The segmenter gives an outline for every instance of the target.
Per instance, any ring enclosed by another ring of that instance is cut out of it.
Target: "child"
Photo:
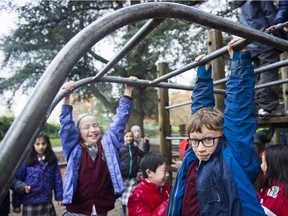
[[[139,158],[143,157],[145,153],[138,148],[139,147],[134,144],[133,133],[130,131],[125,131],[124,134],[124,141],[125,145],[122,146],[120,150],[121,172],[124,183],[124,191],[122,195],[119,199],[122,205],[122,216],[126,216],[126,208],[128,200],[129,197],[131,192],[137,184],[137,178],[136,180],[138,169],[139,171]]]
[[[27,159],[18,172],[17,179],[24,182],[31,187],[31,191],[27,194],[23,195],[17,193],[13,193],[12,201],[13,205],[13,210],[16,214],[21,212],[20,205],[23,204],[23,216],[56,216],[55,208],[52,202],[52,198],[53,196],[52,191],[54,191],[54,197],[57,202],[58,206],[62,205],[63,188],[61,175],[56,156],[52,149],[51,143],[49,137],[45,133],[40,133],[37,138],[33,146],[33,150]]]
[[[134,143],[137,147],[145,153],[149,152],[150,148],[149,138],[147,137],[142,138],[142,135],[140,126],[136,125],[133,125],[131,128],[132,134],[133,132]],[[142,177],[142,173],[140,169],[137,174],[137,183],[140,183]]]
[[[80,115],[74,122],[72,116],[72,106],[70,105],[70,97],[68,94],[64,99],[64,103],[62,107],[62,112],[60,116],[61,127],[59,133],[63,148],[64,155],[67,162],[67,166],[65,176],[63,203],[66,207],[67,212],[64,215],[75,215],[79,214],[90,215],[107,215],[107,212],[114,208],[114,204],[117,196],[120,196],[124,189],[119,163],[119,151],[124,143],[123,138],[124,130],[129,117],[132,103],[132,92],[134,87],[131,85],[125,85],[125,90],[124,95],[120,99],[119,106],[116,111],[113,121],[102,137],[101,130],[95,117],[88,113]],[[74,82],[69,82],[63,85],[63,88],[70,91],[76,88]],[[136,77],[131,76],[130,79],[137,81]]]
[[[143,174],[143,178],[141,179],[141,183],[136,186],[132,192],[129,198],[128,203],[128,215],[150,215],[165,216],[166,208],[170,192],[170,186],[166,183],[169,176],[169,166],[168,159],[162,154],[158,152],[148,152],[142,159],[140,164],[140,168]]]
[[[183,215],[243,215],[256,216],[265,215],[257,197],[257,195],[252,183],[256,178],[259,171],[259,164],[253,151],[253,135],[256,128],[256,124],[253,113],[254,109],[253,105],[254,87],[254,72],[249,53],[245,51],[241,52],[237,51],[233,52],[232,46],[237,40],[233,39],[228,46],[228,51],[232,60],[231,72],[227,82],[226,93],[227,97],[225,102],[226,106],[224,114],[214,109],[213,82],[211,78],[211,68],[209,63],[198,68],[197,73],[197,78],[192,97],[192,115],[188,123],[187,130],[190,146],[185,155],[177,175],[169,201],[168,208],[168,215],[174,216]],[[202,60],[204,54],[196,58],[196,61]]]
[[[258,193],[258,197],[266,214],[267,215],[288,216],[288,147],[284,145],[270,145],[264,152],[262,156],[262,161],[261,168],[264,174],[264,179],[263,184],[261,189]]]
[[[142,135],[140,126],[136,125],[135,125],[131,127],[131,131],[133,132],[134,139],[134,143],[138,146],[140,150],[144,151],[145,153],[149,152],[150,148],[149,138],[146,137],[142,138]]]

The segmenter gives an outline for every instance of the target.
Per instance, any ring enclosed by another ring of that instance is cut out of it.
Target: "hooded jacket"
[[[224,118],[224,138],[219,140],[217,148],[208,161],[203,161],[197,171],[196,186],[201,216],[222,215],[233,215],[265,216],[264,212],[258,200],[257,195],[252,183],[255,181],[259,171],[259,163],[253,150],[253,137],[256,127],[256,122],[253,114],[254,108],[253,103],[254,97],[254,71],[251,62],[251,55],[247,52],[239,52],[235,51],[233,57],[231,69],[231,73],[227,82]],[[185,187],[187,179],[187,172],[192,162],[198,159],[190,147],[187,151],[178,172],[169,201],[167,215],[174,216],[180,216]],[[192,114],[203,107],[214,107],[213,81],[210,76],[205,75],[205,66],[200,66],[197,73],[198,76],[193,93],[192,100]]]
[[[82,150],[81,144],[79,142],[80,135],[78,130],[73,120],[72,113],[72,106],[68,105],[62,105],[62,111],[60,117],[61,127],[59,133],[60,138],[62,143],[64,156],[67,162],[67,166],[64,179],[63,204],[68,204],[72,203],[73,196],[75,195],[77,187],[79,174],[79,168],[81,160]],[[123,136],[125,127],[129,117],[132,103],[132,99],[125,96],[121,96],[119,103],[119,106],[116,111],[116,114],[113,118],[113,122],[109,126],[102,138],[102,144],[105,157],[108,168],[111,178],[114,189],[114,194],[117,196],[122,194],[124,187],[119,164],[119,153],[120,149],[124,143],[124,139]]]

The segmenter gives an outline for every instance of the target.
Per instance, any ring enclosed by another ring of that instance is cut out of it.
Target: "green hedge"
[[[2,140],[7,132],[9,128],[13,122],[14,121],[14,117],[10,117],[0,116],[0,140]],[[48,134],[51,139],[58,139],[58,132],[60,128],[60,126],[59,124],[55,124],[47,123],[44,128],[44,131]]]

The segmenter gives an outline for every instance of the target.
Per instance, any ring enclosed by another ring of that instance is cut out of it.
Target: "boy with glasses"
[[[187,130],[189,138],[189,143],[191,147],[185,152],[185,156],[179,169],[168,204],[167,215],[175,216],[182,215],[245,215],[254,216],[265,215],[257,198],[253,183],[257,176],[259,171],[259,164],[253,151],[253,137],[256,127],[256,123],[253,115],[254,107],[254,73],[250,55],[246,50],[238,51],[233,51],[232,46],[238,39],[233,39],[228,46],[228,51],[232,61],[231,72],[227,81],[226,90],[225,110],[224,114],[214,108],[213,80],[211,78],[211,71],[210,63],[199,67],[197,71],[197,78],[192,98],[192,115],[188,123]],[[199,55],[195,61],[200,61],[205,55]]]

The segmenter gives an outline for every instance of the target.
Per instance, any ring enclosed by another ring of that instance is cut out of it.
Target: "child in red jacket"
[[[168,160],[162,153],[156,152],[150,152],[145,155],[141,161],[140,166],[143,176],[140,183],[135,187],[130,196],[128,202],[128,209],[129,215],[154,216],[164,216],[166,212],[166,208],[170,192],[170,186],[166,183],[169,176],[169,164]]]
[[[267,148],[262,156],[261,168],[264,174],[263,184],[261,189],[258,193],[258,197],[263,208],[267,216],[268,215],[287,216],[288,214],[288,156],[288,147],[284,145],[278,145],[272,145]]]

